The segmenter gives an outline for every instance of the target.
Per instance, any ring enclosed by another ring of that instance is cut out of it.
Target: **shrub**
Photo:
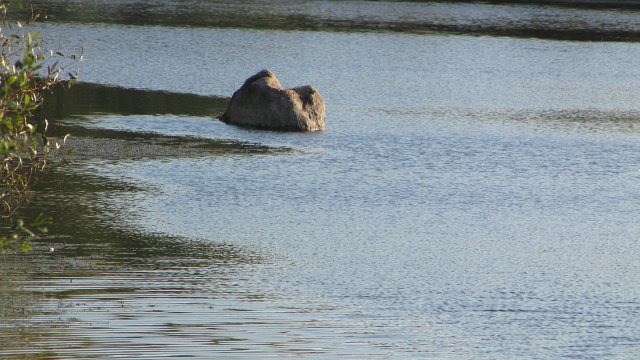
[[[55,152],[61,146],[45,135],[48,123],[46,119],[40,119],[36,111],[42,103],[45,92],[68,78],[75,79],[75,74],[62,75],[65,67],[59,65],[60,60],[66,59],[62,53],[44,50],[42,41],[39,40],[39,33],[30,30],[30,26],[39,16],[33,13],[25,24],[18,21],[11,23],[7,16],[7,5],[0,5],[0,13],[2,24],[0,28],[0,40],[2,47],[0,59],[0,217],[4,222],[4,234],[0,233],[0,253],[16,249],[29,250],[28,240],[39,232],[44,232],[47,219],[41,216],[29,222],[29,227],[23,219],[16,219],[16,211],[30,199],[30,190],[46,173]]]

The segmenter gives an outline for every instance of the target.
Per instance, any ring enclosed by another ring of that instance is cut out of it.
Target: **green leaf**
[[[32,250],[33,249],[32,246],[26,243],[22,243],[20,246],[20,249],[24,252],[28,252]]]
[[[27,67],[31,67],[34,65],[35,61],[35,57],[31,54],[27,54],[25,57],[24,62],[25,63]]]

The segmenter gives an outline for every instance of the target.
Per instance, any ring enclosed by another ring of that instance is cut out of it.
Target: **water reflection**
[[[117,341],[120,336],[143,347],[150,346],[149,353],[153,353],[153,342],[163,339],[162,343],[171,344],[171,336],[176,326],[188,323],[183,317],[175,318],[175,314],[190,313],[194,322],[204,313],[214,317],[221,299],[231,302],[240,309],[243,301],[258,302],[265,296],[242,287],[243,273],[264,262],[261,257],[247,250],[208,239],[204,242],[137,232],[124,226],[118,219],[118,209],[110,208],[102,199],[115,196],[129,199],[134,202],[137,196],[145,196],[145,190],[134,185],[95,177],[89,172],[67,167],[53,172],[47,182],[37,190],[41,193],[35,207],[27,210],[27,214],[45,211],[56,219],[50,231],[53,235],[40,239],[33,252],[15,257],[4,257],[0,263],[1,308],[0,313],[0,355],[23,355],[84,357],[96,345],[104,355],[106,348],[121,346]],[[131,332],[148,331],[156,335],[131,341]],[[221,331],[209,335],[212,341],[224,342],[227,338]],[[91,328],[91,338],[83,335],[83,329]],[[194,338],[203,335],[191,333]]]
[[[223,112],[228,104],[228,98],[180,93],[174,93],[144,89],[133,89],[78,82],[70,87],[66,85],[57,87],[46,99],[44,106],[45,114],[49,119],[64,119],[74,115],[79,115],[103,113],[127,115],[132,114],[158,115],[163,114],[184,115],[210,117]]]
[[[66,0],[46,2],[42,5],[52,22],[109,23],[131,25],[158,25],[188,27],[244,28],[261,29],[339,31],[385,31],[409,33],[443,33],[542,38],[567,40],[636,41],[640,39],[640,15],[638,2],[598,2],[540,1],[534,2],[492,1],[494,3],[421,1],[416,2],[374,1],[281,1],[275,2],[253,1],[232,2],[191,0],[137,1],[133,4],[128,1],[103,2]]]
[[[135,114],[146,117],[159,115],[179,123],[186,115],[194,122],[214,122],[210,114],[226,104],[226,99],[143,90],[127,89],[80,83],[70,89],[60,87],[47,97],[44,115],[51,120],[51,136],[61,136],[67,132],[73,134],[66,147],[65,159],[78,162],[56,168],[36,190],[35,201],[20,214],[28,218],[44,213],[54,218],[50,234],[36,241],[33,252],[0,258],[0,356],[22,356],[32,358],[107,356],[130,355],[133,348],[144,349],[145,356],[201,354],[211,345],[221,352],[235,350],[237,343],[249,339],[252,345],[273,335],[273,346],[299,353],[310,351],[296,345],[297,350],[285,344],[291,337],[280,339],[271,329],[278,318],[266,319],[261,313],[275,314],[288,311],[263,303],[268,295],[247,286],[243,280],[259,266],[266,266],[266,260],[251,250],[213,239],[187,239],[139,231],[122,220],[121,208],[112,206],[116,198],[120,205],[132,209],[144,198],[161,191],[127,180],[97,176],[95,169],[108,160],[132,160],[165,157],[174,158],[283,153],[291,150],[231,140],[172,135],[149,131],[136,131],[97,126],[105,116],[121,116],[125,121]],[[255,326],[266,328],[256,335]],[[301,327],[301,323],[292,322],[291,327]]]
[[[51,358],[127,357],[135,355],[146,358],[223,356],[227,358],[242,358],[259,352],[285,356],[319,355],[339,358],[348,349],[348,353],[375,358],[379,351],[359,342],[350,343],[345,337],[360,336],[366,329],[354,329],[334,318],[342,310],[332,306],[280,301],[267,290],[263,291],[249,284],[248,279],[270,267],[270,260],[250,249],[212,239],[198,240],[141,232],[122,222],[120,209],[113,208],[106,199],[120,198],[116,203],[135,207],[139,197],[157,195],[157,189],[146,189],[133,183],[95,177],[91,169],[67,167],[55,170],[47,182],[41,186],[36,208],[28,209],[35,212],[45,209],[56,217],[51,236],[38,240],[32,253],[2,259],[0,266],[0,302],[0,357]]]
[[[72,135],[62,152],[66,160],[107,159],[111,160],[171,157],[185,157],[240,154],[266,154],[291,152],[292,149],[281,147],[270,147],[265,145],[215,137],[207,138],[196,132],[186,134],[169,134],[165,131],[154,131],[147,125],[159,122],[183,129],[207,128],[218,122],[213,116],[224,111],[229,99],[212,96],[207,96],[138,89],[131,89],[79,82],[70,87],[60,86],[54,89],[46,98],[43,108],[43,114],[50,122],[49,136],[61,138],[68,134]],[[124,125],[139,122],[147,124],[143,129]],[[108,119],[118,119],[115,123]]]

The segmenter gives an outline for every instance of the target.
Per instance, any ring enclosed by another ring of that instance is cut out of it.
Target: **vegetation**
[[[48,122],[38,116],[38,110],[43,101],[44,94],[54,86],[60,84],[68,78],[75,79],[75,74],[62,75],[65,67],[59,65],[60,60],[66,59],[63,53],[45,50],[37,32],[30,31],[30,26],[39,16],[32,12],[31,17],[24,24],[18,21],[10,22],[7,16],[7,5],[1,3],[0,8],[1,23],[0,32],[0,41],[2,45],[0,56],[0,216],[4,231],[0,232],[0,253],[19,249],[25,251],[30,250],[29,239],[39,233],[46,232],[46,226],[49,220],[43,216],[39,216],[27,222],[17,217],[17,212],[22,205],[29,201],[32,187],[44,176],[56,151],[61,145],[45,136]]]

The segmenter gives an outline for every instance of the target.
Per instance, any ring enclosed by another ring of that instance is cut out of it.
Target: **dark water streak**
[[[229,98],[180,93],[175,93],[145,89],[134,89],[77,82],[70,87],[62,85],[52,91],[52,95],[45,97],[44,112],[46,117],[53,120],[66,118],[75,115],[82,115],[102,113],[128,115],[135,114],[156,115],[167,114],[209,117],[224,112]]]
[[[600,1],[492,1],[484,2],[462,1],[425,1],[403,2],[353,1],[336,2],[310,1],[293,3],[285,1],[264,2],[260,1],[247,1],[232,3],[221,1],[138,1],[133,4],[122,1],[106,3],[64,0],[43,2],[35,8],[46,13],[48,21],[70,23],[93,24],[100,23],[125,25],[254,29],[355,32],[393,32],[415,34],[443,34],[511,37],[582,41],[627,41],[634,42],[640,40],[640,2]]]

